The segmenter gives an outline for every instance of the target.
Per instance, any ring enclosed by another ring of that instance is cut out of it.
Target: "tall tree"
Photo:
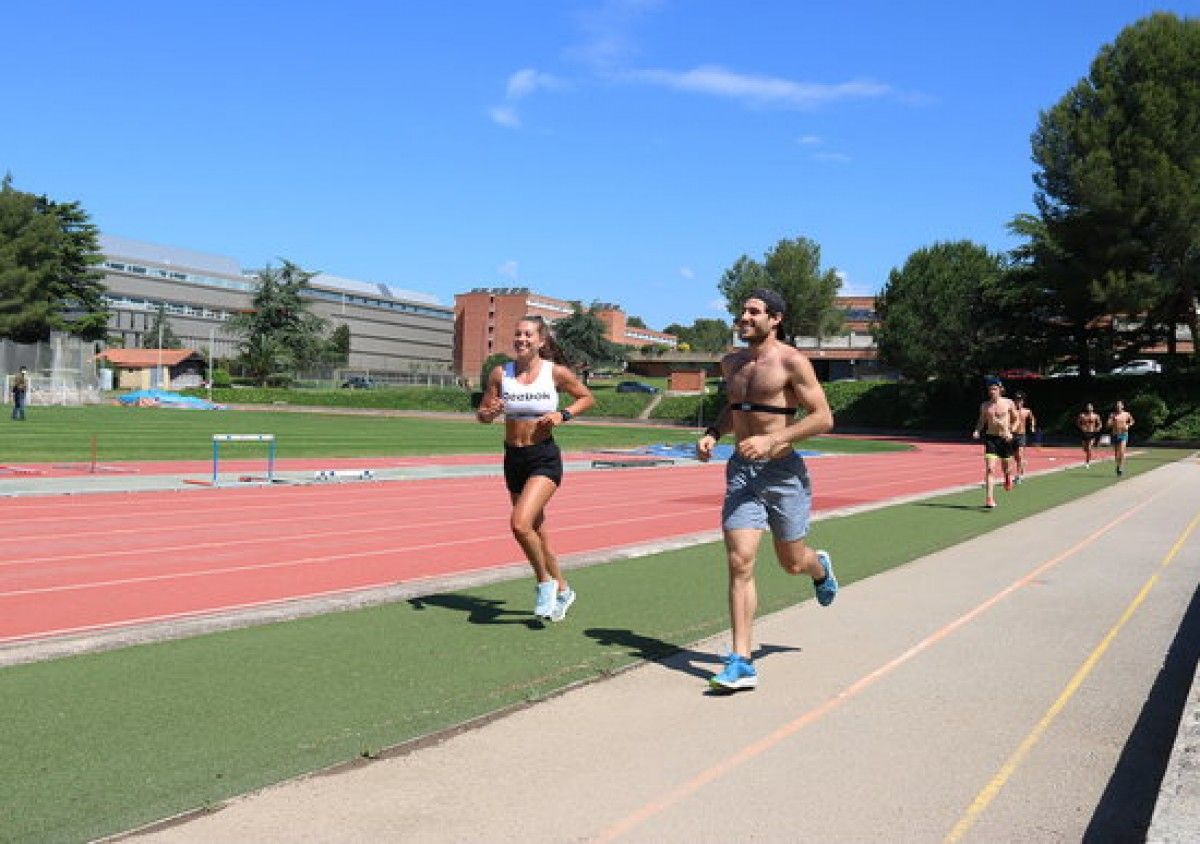
[[[619,346],[605,338],[605,325],[596,312],[595,306],[585,311],[576,303],[574,313],[555,322],[553,328],[554,338],[572,365],[593,369],[600,366],[611,365],[620,361],[623,356]]]
[[[964,382],[977,375],[994,361],[1003,332],[994,328],[992,294],[1001,286],[1004,270],[1002,258],[969,241],[933,244],[910,255],[901,269],[891,271],[888,282],[875,301],[879,324],[873,329],[881,360],[916,381],[939,376]]]
[[[1088,74],[1051,109],[1042,114],[1031,145],[1037,166],[1035,201],[1044,227],[1041,233],[1065,257],[1073,272],[1058,277],[1073,286],[1073,299],[1100,299],[1109,312],[1139,316],[1145,323],[1125,338],[1131,355],[1141,346],[1165,338],[1173,344],[1175,322],[1187,323],[1194,339],[1200,339],[1195,303],[1200,281],[1200,91],[1196,81],[1200,58],[1200,19],[1182,19],[1170,13],[1156,13],[1122,30],[1113,44],[1102,47]]]
[[[722,276],[717,288],[725,297],[729,311],[736,319],[749,292],[757,287],[768,287],[779,293],[787,304],[787,311],[778,331],[780,338],[789,343],[799,336],[826,336],[839,330],[843,321],[842,311],[834,306],[834,302],[842,282],[834,270],[820,270],[820,246],[803,236],[792,240],[780,240],[760,264],[744,254]]]
[[[318,365],[329,344],[324,335],[326,321],[307,310],[307,305],[301,294],[307,283],[317,273],[305,271],[293,262],[283,260],[281,268],[267,267],[257,274],[251,311],[233,316],[228,325],[232,332],[241,335],[242,364],[260,384],[265,384],[271,376],[288,370],[299,371]]]
[[[351,347],[351,331],[347,323],[340,323],[330,333],[326,355],[328,361],[333,364],[343,366],[348,363]]]
[[[89,340],[103,339],[109,314],[103,302],[102,274],[94,268],[102,260],[97,241],[97,231],[78,202],[61,203],[13,189],[11,174],[0,181],[0,334],[23,343],[46,339],[52,331],[64,331]]]
[[[147,328],[142,337],[142,348],[149,348],[177,349],[182,348],[182,343],[171,327],[170,321],[166,314],[166,304],[160,304],[155,314],[154,320]]]

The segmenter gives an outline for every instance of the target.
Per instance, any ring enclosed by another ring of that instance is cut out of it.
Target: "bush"
[[[212,371],[211,380],[213,388],[231,388],[233,383],[230,373],[226,370],[217,368]]]
[[[1157,395],[1148,393],[1139,393],[1129,400],[1127,404],[1128,410],[1135,420],[1135,428],[1140,435],[1141,439],[1147,438],[1164,424],[1167,420],[1169,413],[1168,407],[1165,401]]]

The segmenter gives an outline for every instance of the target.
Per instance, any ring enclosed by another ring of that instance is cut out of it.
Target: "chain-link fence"
[[[49,340],[26,344],[18,344],[7,338],[0,339],[0,372],[5,373],[3,403],[10,403],[12,399],[11,384],[21,366],[28,370],[29,391],[26,400],[28,405],[63,405],[74,406],[97,403],[101,401],[98,369],[92,343],[64,333],[52,333]]]

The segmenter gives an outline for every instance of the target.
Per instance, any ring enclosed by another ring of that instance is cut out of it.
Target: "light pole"
[[[215,339],[215,325],[210,328],[209,356],[207,377],[208,393],[208,401],[212,403],[213,381],[213,362]]]
[[[157,355],[158,359],[156,385],[160,389],[165,389],[163,374],[162,346],[163,344],[163,331],[165,320],[165,308],[159,312],[158,329]]]

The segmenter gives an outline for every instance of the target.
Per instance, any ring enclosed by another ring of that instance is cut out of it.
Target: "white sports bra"
[[[502,378],[501,397],[504,402],[504,412],[507,419],[535,419],[558,410],[559,398],[553,375],[554,365],[552,361],[541,359],[539,365],[538,373],[533,383],[524,385],[516,377],[515,362],[505,364]]]

